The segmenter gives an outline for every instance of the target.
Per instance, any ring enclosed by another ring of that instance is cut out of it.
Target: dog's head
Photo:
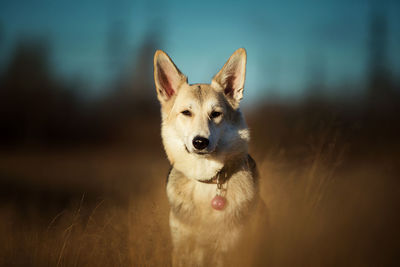
[[[246,62],[246,51],[241,48],[234,53],[212,80],[211,84],[188,84],[186,76],[181,73],[167,54],[159,50],[155,53],[154,62],[154,76],[158,99],[161,104],[163,141],[168,157],[172,164],[181,161],[206,159],[223,162],[227,157],[240,153],[247,153],[248,130],[239,108],[239,103],[243,96],[243,90],[245,78]]]

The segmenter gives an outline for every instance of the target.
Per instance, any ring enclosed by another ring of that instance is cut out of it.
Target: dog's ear
[[[157,94],[158,98],[162,104],[167,101],[176,94],[179,88],[182,84],[187,82],[186,76],[181,73],[167,54],[161,50],[157,50],[154,56],[154,77]]]
[[[222,87],[225,95],[234,108],[238,108],[239,103],[243,96],[243,89],[245,80],[246,64],[246,51],[244,48],[240,48],[234,52],[228,60],[223,67],[213,78],[212,83],[217,83],[217,86]]]

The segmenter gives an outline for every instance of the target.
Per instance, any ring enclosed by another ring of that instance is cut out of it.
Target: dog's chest
[[[167,194],[171,206],[171,210],[176,218],[185,223],[198,225],[200,227],[209,228],[210,226],[214,227],[218,225],[234,225],[240,223],[248,212],[251,205],[255,197],[255,188],[250,174],[246,173],[239,173],[232,177],[224,186],[225,190],[224,195],[227,204],[223,210],[217,210],[212,207],[211,203],[217,192],[217,184],[207,184],[188,179],[178,172],[172,170],[169,177],[169,181],[167,185]]]

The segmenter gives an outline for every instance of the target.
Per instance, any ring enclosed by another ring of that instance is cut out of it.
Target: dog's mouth
[[[185,144],[185,149],[187,153],[192,154],[193,154],[193,153],[198,155],[205,156],[212,154],[215,151],[203,151],[195,150],[192,152],[190,151],[186,145]]]
[[[199,155],[207,155],[212,153],[199,151],[195,151],[193,152]]]

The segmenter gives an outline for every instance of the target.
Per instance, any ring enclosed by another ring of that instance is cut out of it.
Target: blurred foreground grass
[[[148,131],[147,140],[110,146],[74,147],[67,149],[48,149],[29,148],[0,152],[0,163],[1,200],[0,209],[0,265],[5,266],[170,266],[170,248],[168,222],[168,206],[165,190],[165,180],[169,165],[162,150],[158,132]],[[264,240],[261,252],[254,260],[255,265],[266,266],[385,266],[396,265],[400,236],[398,228],[400,195],[398,153],[396,149],[365,144],[365,153],[356,149],[343,133],[330,123],[317,127],[310,133],[302,123],[298,125],[259,124],[250,120],[254,138],[251,144],[251,152],[258,164],[261,175],[261,194],[269,209],[270,224],[260,236]]]

